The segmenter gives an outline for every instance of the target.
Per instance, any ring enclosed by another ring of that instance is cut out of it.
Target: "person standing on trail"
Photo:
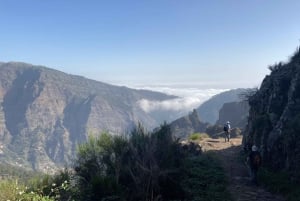
[[[258,150],[257,146],[253,145],[250,153],[248,157],[247,156],[247,161],[249,165],[250,169],[250,173],[251,181],[256,185],[258,185],[257,177],[257,173],[259,168],[261,165],[261,156]]]
[[[228,120],[224,126],[224,130],[223,128],[225,136],[225,142],[228,141],[229,143],[230,137],[230,130],[231,128],[230,123]]]

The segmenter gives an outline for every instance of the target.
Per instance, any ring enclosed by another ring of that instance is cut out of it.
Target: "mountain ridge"
[[[238,88],[236,89],[232,89],[215,95],[200,105],[196,110],[198,111],[199,115],[204,122],[209,122],[207,123],[213,124],[217,123],[217,121],[219,117],[219,111],[222,107],[224,103],[234,102],[238,102],[241,101],[241,95],[249,90],[249,89],[242,88]]]
[[[63,165],[67,162],[72,160],[77,144],[86,140],[88,134],[98,134],[105,131],[115,134],[125,133],[131,130],[136,123],[140,122],[147,127],[154,127],[161,122],[156,122],[155,118],[151,116],[142,110],[137,103],[140,99],[147,99],[160,101],[175,98],[176,96],[167,95],[162,93],[144,90],[131,89],[123,86],[116,86],[88,79],[81,76],[72,75],[56,70],[41,66],[36,66],[20,62],[11,62],[0,64],[0,141],[3,147],[0,156],[0,161],[5,161],[8,163],[14,163],[14,158],[19,158],[18,163],[24,166],[30,166],[34,169],[44,169],[47,167],[54,167],[58,164]]]

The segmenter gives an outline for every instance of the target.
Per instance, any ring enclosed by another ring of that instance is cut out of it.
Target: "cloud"
[[[161,111],[165,110],[166,111],[188,112],[200,106],[204,101],[208,100],[212,96],[227,90],[228,89],[201,89],[194,87],[188,87],[168,86],[146,86],[142,87],[139,87],[139,89],[143,89],[161,92],[172,95],[178,96],[178,98],[171,99],[162,101],[153,101],[145,99],[138,101],[138,105],[147,113],[159,110]]]
[[[191,97],[186,97],[188,98],[177,98],[169,100],[159,101],[152,101],[145,99],[138,101],[139,106],[146,112],[151,112],[157,110],[163,110],[182,111],[188,111],[192,108],[196,108],[199,104],[199,99]]]

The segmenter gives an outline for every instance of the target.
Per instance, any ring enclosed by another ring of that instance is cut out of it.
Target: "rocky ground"
[[[208,138],[203,139],[200,143],[203,151],[208,151],[215,152],[218,158],[220,159],[229,179],[229,189],[235,201],[284,201],[285,199],[277,195],[271,193],[264,189],[262,185],[255,186],[251,184],[248,172],[248,168],[241,157],[242,146],[241,145],[242,137],[238,137],[230,140],[230,142],[225,142],[224,138],[220,138],[216,139]]]

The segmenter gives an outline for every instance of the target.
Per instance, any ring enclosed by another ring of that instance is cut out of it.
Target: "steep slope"
[[[125,133],[131,130],[134,124],[141,122],[145,127],[152,128],[156,126],[160,123],[143,111],[139,106],[138,101],[144,99],[159,101],[169,99],[174,97],[160,93],[142,90],[136,90],[123,87],[119,87],[87,79],[83,77],[70,75],[54,70],[47,68],[23,63],[11,62],[9,63],[0,63],[0,152],[0,161],[10,163],[16,163],[36,169],[45,169],[58,165],[62,165],[71,160],[74,155],[77,144],[86,140],[88,134],[98,134],[105,131],[115,134]]]
[[[234,102],[239,101],[241,101],[240,94],[242,94],[248,90],[249,89],[234,89],[232,90],[226,91],[216,95],[211,98],[202,104],[197,108],[197,110],[199,114],[202,119],[202,121],[207,122],[211,124],[215,124],[218,119],[219,115],[219,111],[222,107],[224,103]]]
[[[247,119],[249,111],[249,105],[247,101],[243,101],[239,102],[235,102],[225,103],[219,112],[219,118],[216,124],[221,125],[222,125],[226,122],[229,121],[231,122],[231,126],[234,127],[244,128],[245,127],[247,123]]]
[[[264,164],[275,170],[285,170],[289,172],[293,178],[294,181],[300,181],[300,176],[299,172],[300,166],[300,51],[299,50],[293,55],[288,63],[280,63],[270,67],[271,74],[265,77],[259,90],[252,96],[249,99],[250,108],[249,117],[246,134],[243,140],[244,146],[254,143],[258,145],[262,151]]]
[[[188,137],[191,134],[198,132],[205,132],[206,129],[208,125],[207,123],[204,123],[200,121],[198,114],[196,110],[192,110],[194,111],[188,115],[185,116],[176,120],[171,123],[170,124],[171,130],[174,135],[175,136],[184,139]]]

